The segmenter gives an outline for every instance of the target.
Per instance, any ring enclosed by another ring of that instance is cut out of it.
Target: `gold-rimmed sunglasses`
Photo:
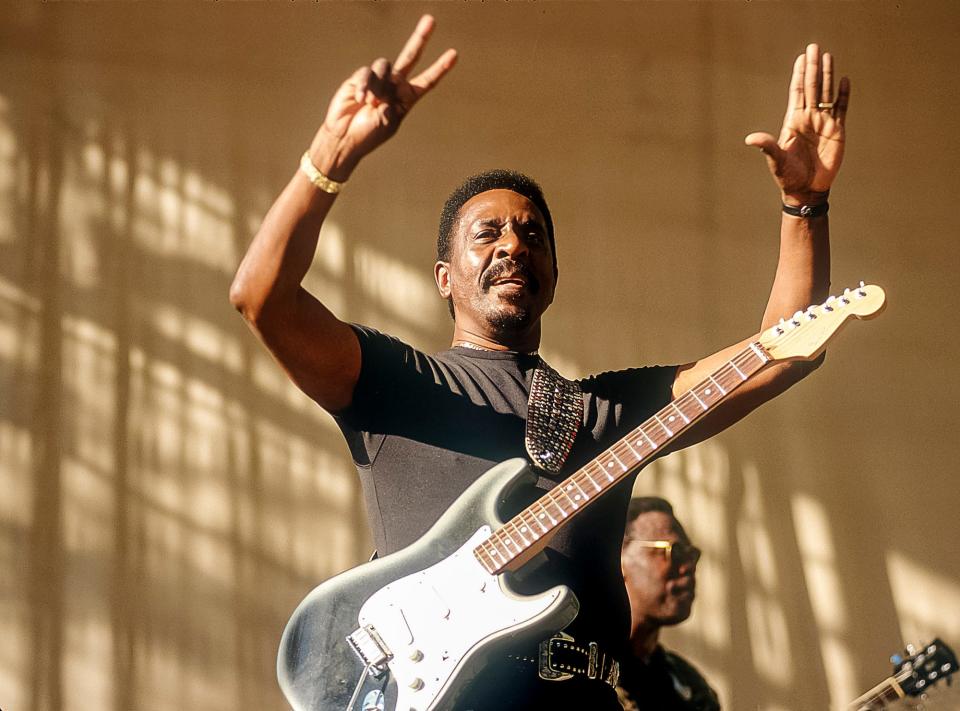
[[[679,565],[686,563],[696,564],[699,560],[702,554],[702,550],[696,546],[682,541],[650,540],[627,537],[624,540],[636,543],[643,547],[655,549],[663,551],[666,562],[670,565],[675,562]]]

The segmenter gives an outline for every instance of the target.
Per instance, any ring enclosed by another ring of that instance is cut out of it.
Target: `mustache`
[[[495,262],[484,275],[481,284],[484,291],[488,291],[492,286],[494,281],[507,277],[518,276],[523,278],[533,293],[539,292],[540,285],[538,280],[528,265],[509,258]]]

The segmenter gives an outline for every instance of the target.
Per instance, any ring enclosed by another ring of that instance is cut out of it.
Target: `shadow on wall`
[[[241,141],[232,118],[251,107],[229,89],[229,63],[213,47],[188,58],[170,75],[101,58],[69,71],[46,55],[35,61],[8,59],[35,83],[0,97],[0,572],[0,707],[41,711],[92,708],[118,711],[284,707],[272,670],[279,637],[292,608],[316,582],[367,557],[370,550],[355,476],[334,423],[291,385],[230,309],[226,291],[240,256],[282,179]],[[738,446],[735,432],[656,463],[638,479],[638,489],[667,496],[704,552],[695,616],[666,638],[701,665],[730,708],[789,711],[840,707],[876,682],[861,639],[883,642],[882,625],[897,626],[905,641],[939,637],[960,645],[960,585],[928,564],[923,542],[902,540],[902,547],[852,536],[837,511],[861,491],[828,499],[833,482],[806,490],[772,473],[755,441]],[[350,321],[389,325],[390,332],[415,344],[443,341],[450,323],[428,273],[349,230],[349,219],[327,225],[307,287]],[[711,260],[722,255],[711,233],[732,214],[731,201],[694,212],[679,185],[657,186],[667,212],[695,222],[698,280],[711,276]],[[696,111],[681,111],[693,132],[695,114],[732,123],[708,97],[729,88],[730,60],[687,50],[701,75]],[[120,89],[152,81],[167,82],[157,96],[181,98],[177,107],[127,105]],[[588,346],[573,344],[546,357],[571,376]],[[66,88],[85,71],[97,90],[106,64],[121,78],[106,91]],[[601,280],[582,279],[582,319],[593,317]],[[653,279],[672,280],[671,255],[649,255]],[[640,65],[654,78],[661,64],[616,56],[625,79]],[[307,42],[281,59],[254,77],[293,67],[307,51]],[[724,153],[702,129],[697,151],[726,166]],[[696,192],[707,196],[726,176],[718,166],[717,175],[697,174]],[[549,54],[546,41],[529,43],[531,77]],[[613,244],[590,263],[619,270],[622,259]],[[210,78],[180,87],[205,60],[220,61]],[[628,334],[608,348],[630,354],[638,343]],[[626,134],[615,134],[601,149],[622,151]],[[863,452],[830,451],[839,460],[868,460]],[[634,25],[623,22],[619,42],[634,43]],[[690,289],[690,311],[711,297]],[[621,179],[623,201],[636,197],[630,179]],[[162,42],[151,47],[169,61],[176,52]],[[258,104],[260,127],[277,118]],[[859,573],[871,567],[882,572],[864,581]],[[624,113],[644,106],[645,92]],[[346,33],[353,15],[334,27]],[[180,15],[162,14],[175,29]],[[661,126],[660,142],[676,136]],[[675,151],[659,167],[684,157]],[[235,20],[251,33],[260,26]],[[756,461],[737,455],[758,450]],[[508,144],[508,126],[496,138]]]
[[[4,96],[0,121],[2,201],[8,218],[0,236],[0,469],[6,494],[0,500],[0,548],[6,573],[0,583],[0,698],[7,707],[57,710],[82,704],[102,708],[237,708],[241,703],[273,708],[281,703],[271,669],[279,635],[293,605],[312,584],[366,556],[368,543],[359,533],[356,484],[331,421],[287,382],[231,313],[225,297],[238,250],[246,241],[250,227],[236,205],[245,203],[244,195],[218,188],[172,158],[154,157],[126,126],[76,125],[65,115],[47,115],[41,123],[18,117]],[[321,262],[314,277],[336,292],[341,278]]]

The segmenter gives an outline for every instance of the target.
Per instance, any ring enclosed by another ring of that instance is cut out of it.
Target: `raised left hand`
[[[838,172],[843,159],[845,143],[845,120],[850,94],[850,81],[844,76],[834,97],[833,58],[829,53],[821,53],[817,44],[809,44],[805,53],[796,58],[790,84],[787,110],[778,140],[768,133],[751,133],[745,139],[745,144],[758,147],[765,153],[773,178],[781,190],[784,202],[791,205],[811,204],[824,200]]]

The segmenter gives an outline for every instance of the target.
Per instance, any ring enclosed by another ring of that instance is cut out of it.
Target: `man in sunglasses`
[[[698,671],[678,655],[665,649],[659,642],[660,628],[681,623],[690,616],[695,594],[695,571],[702,551],[692,544],[669,503],[660,497],[642,497],[631,500],[621,555],[621,565],[631,611],[631,656],[622,660],[618,694],[626,711],[653,709],[660,711],[715,711],[720,708],[717,695]]]

